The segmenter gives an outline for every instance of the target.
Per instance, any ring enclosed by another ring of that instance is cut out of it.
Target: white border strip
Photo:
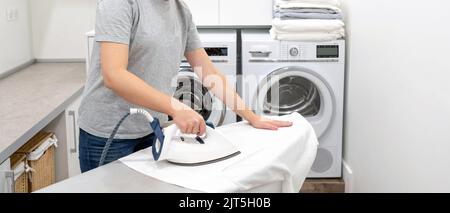
[[[353,176],[353,172],[351,168],[347,162],[345,161],[343,161],[343,177],[345,184],[345,192],[348,193],[354,193],[354,189],[353,187],[354,183]]]

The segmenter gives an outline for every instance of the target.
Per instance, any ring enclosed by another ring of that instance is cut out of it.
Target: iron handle
[[[78,152],[77,147],[77,137],[76,130],[77,132],[76,127],[76,118],[75,111],[71,110],[73,111],[69,111],[69,116],[72,116],[73,120],[72,118],[73,126],[73,137],[74,135],[73,140],[74,138],[73,143],[73,148],[70,149],[70,153],[74,154]]]

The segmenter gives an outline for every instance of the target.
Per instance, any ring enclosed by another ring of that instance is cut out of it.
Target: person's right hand
[[[174,122],[180,130],[181,132],[185,134],[189,134],[204,135],[204,134],[206,130],[206,124],[202,116],[193,110],[189,107],[181,103],[178,104],[181,104],[174,111],[171,116],[172,117]]]

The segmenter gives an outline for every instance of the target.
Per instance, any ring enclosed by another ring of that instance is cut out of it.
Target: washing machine
[[[268,30],[243,30],[242,35],[242,57],[243,62],[242,69],[242,97],[251,108],[259,114],[264,115],[284,115],[297,112],[303,115],[313,126],[320,143],[316,160],[309,175],[310,178],[334,178],[341,177],[343,128],[344,94],[345,72],[345,40],[340,40],[325,42],[307,42],[279,41],[271,39]]]
[[[183,59],[178,76],[176,92],[174,93],[174,97],[195,110],[207,121],[212,123],[216,126],[220,126],[237,122],[237,115],[220,100],[211,93],[207,88],[203,86],[198,76],[196,75],[186,59]],[[199,35],[205,50],[216,67],[226,76],[230,86],[234,89],[236,88],[237,48],[237,34],[236,30],[228,30],[224,29],[220,30],[204,29],[199,31]]]

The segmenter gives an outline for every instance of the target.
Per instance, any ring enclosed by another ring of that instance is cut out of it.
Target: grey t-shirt
[[[182,0],[99,0],[97,8],[95,44],[93,50],[90,69],[79,112],[79,127],[93,135],[106,138],[110,135],[114,127],[125,114],[134,106],[126,101],[104,86],[100,64],[100,42],[115,42],[129,45],[129,57],[128,70],[156,89],[169,95],[173,94],[180,63],[185,52],[191,51],[202,47],[195,24],[193,23],[192,16],[188,8]],[[116,137],[120,139],[131,139],[143,137],[153,132],[148,123],[143,117],[133,116],[126,119],[120,128]],[[167,115],[148,110],[163,122],[167,120]]]

